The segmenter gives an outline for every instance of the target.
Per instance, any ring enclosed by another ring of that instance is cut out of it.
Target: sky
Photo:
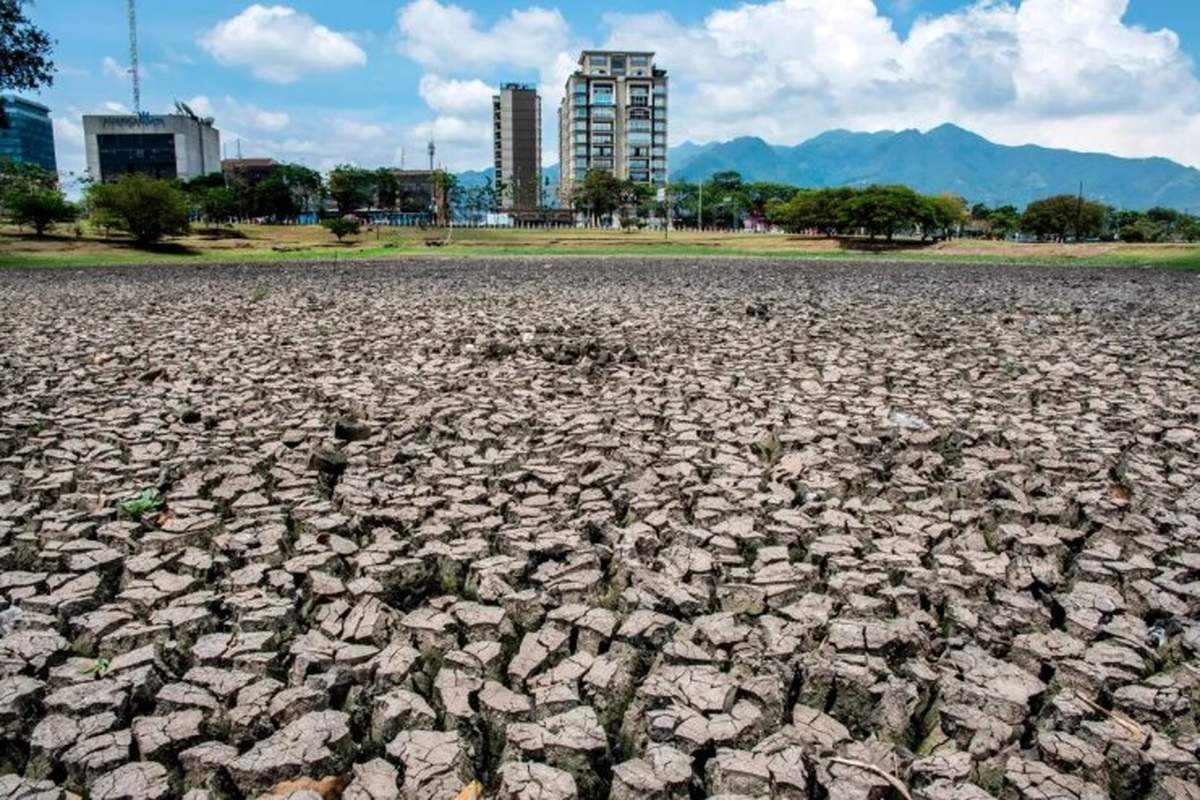
[[[283,0],[279,2],[140,0],[138,10],[143,110],[163,114],[179,99],[215,118],[228,156],[271,157],[325,170],[344,162],[366,167],[428,164],[426,142],[436,140],[438,164],[454,170],[486,168],[491,162],[491,94],[502,81],[537,83],[543,98],[544,163],[557,162],[556,108],[581,48],[652,49],[671,77],[669,130],[672,145],[754,135],[774,144],[796,144],[827,130],[926,130],[949,121],[1005,144],[1035,144],[1132,156],[1163,156],[1200,167],[1200,4],[1193,0],[606,0],[602,3],[535,0],[530,4],[455,0]],[[56,40],[57,79],[36,98],[52,107],[60,170],[84,170],[82,114],[126,112],[132,104],[125,0],[34,0],[28,14]]]

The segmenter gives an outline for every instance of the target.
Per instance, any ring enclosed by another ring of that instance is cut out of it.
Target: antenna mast
[[[137,32],[135,0],[128,0],[128,15],[130,50],[130,71],[133,95],[134,113],[141,116],[141,108],[140,77]]]

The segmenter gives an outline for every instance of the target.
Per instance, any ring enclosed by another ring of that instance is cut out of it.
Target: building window
[[[595,121],[592,126],[592,131],[595,133],[599,133],[603,132],[605,133],[613,131],[613,122],[609,121]]]
[[[650,60],[648,56],[642,55],[634,55],[629,57],[629,65],[632,67],[648,67]]]
[[[125,174],[138,173],[161,179],[172,179],[177,177],[175,138],[174,134],[99,134],[97,138],[101,176],[106,181]]]

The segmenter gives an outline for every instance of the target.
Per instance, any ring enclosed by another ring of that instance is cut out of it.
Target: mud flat
[[[1200,799],[1200,279],[1190,274],[1127,270],[725,261],[444,260],[389,264],[0,271],[0,773],[0,798],[311,798],[451,800],[474,780],[500,800],[755,798],[982,800]]]

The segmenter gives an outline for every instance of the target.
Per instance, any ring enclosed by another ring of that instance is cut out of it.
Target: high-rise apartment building
[[[0,128],[0,157],[18,163],[32,163],[52,172],[57,170],[52,122],[46,106],[11,95],[3,95],[4,111],[8,124],[6,128]]]
[[[569,207],[574,189],[593,170],[605,170],[619,178],[662,187],[667,181],[667,161],[668,77],[666,71],[655,66],[653,52],[613,51],[583,51],[579,61],[579,68],[568,80],[559,113],[560,183],[560,201]]]
[[[499,192],[500,210],[535,211],[541,206],[541,103],[535,87],[510,83],[502,86],[499,94],[493,97],[495,175]]]
[[[156,178],[179,179],[184,180],[222,172],[220,134],[211,120],[179,114],[163,115],[88,115],[83,117],[88,172],[94,180],[109,181],[127,173],[140,173]]]

